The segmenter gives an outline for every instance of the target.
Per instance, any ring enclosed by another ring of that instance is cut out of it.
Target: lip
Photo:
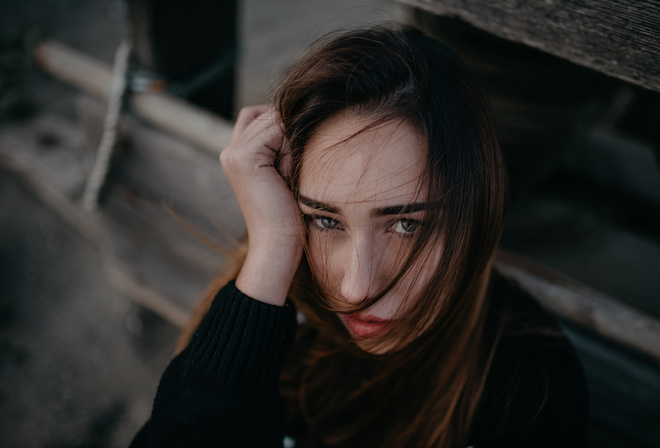
[[[385,319],[370,315],[351,314],[347,315],[343,315],[342,318],[349,331],[356,336],[361,337],[375,337],[384,335],[393,325],[397,321]]]

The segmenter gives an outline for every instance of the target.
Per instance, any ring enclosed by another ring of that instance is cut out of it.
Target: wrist
[[[263,302],[281,306],[285,303],[291,283],[300,263],[302,255],[302,245],[298,236],[297,243],[288,245],[256,244],[249,242],[248,251],[245,261],[236,279],[236,287],[246,295]]]

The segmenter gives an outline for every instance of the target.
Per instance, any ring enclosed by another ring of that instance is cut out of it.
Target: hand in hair
[[[242,109],[236,122],[230,145],[220,154],[220,162],[234,192],[246,222],[249,240],[248,251],[245,262],[236,280],[236,286],[245,294],[258,300],[275,305],[284,305],[291,282],[301,260],[302,250],[301,227],[299,223],[299,211],[285,180],[290,174],[291,161],[278,114],[273,106],[255,106]]]

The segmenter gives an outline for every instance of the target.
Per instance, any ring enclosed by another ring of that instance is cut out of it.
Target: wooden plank
[[[190,316],[190,310],[182,308],[174,304],[135,277],[134,273],[129,270],[122,263],[109,258],[104,258],[104,268],[106,276],[114,286],[132,300],[147,309],[152,311],[177,328],[183,329],[188,321]]]
[[[131,108],[139,117],[186,141],[190,142],[214,155],[218,155],[221,150],[230,143],[233,126],[227,121],[200,108],[166,94],[145,92],[131,94],[129,100]],[[35,53],[35,58],[42,69],[51,75],[82,90],[96,99],[103,101],[110,81],[111,73],[110,67],[71,48],[54,41],[46,41],[39,45]]]
[[[237,217],[241,212],[228,210],[232,202],[222,198],[222,192],[228,189],[216,158],[129,120],[129,129],[132,144],[144,145],[146,149],[136,147],[120,156],[111,172],[111,183],[105,191],[101,211],[97,214],[89,214],[77,203],[91,163],[92,152],[85,146],[85,136],[81,128],[66,120],[48,115],[22,125],[14,124],[0,128],[0,163],[47,206],[54,211],[98,248],[106,273],[115,286],[133,300],[150,309],[175,325],[183,327],[190,311],[222,262],[222,255],[191,236],[161,208],[162,200],[169,201],[184,219],[207,222],[206,233],[214,232],[213,221],[240,236],[243,228]],[[92,123],[95,112],[102,124],[102,106],[81,106],[86,101],[78,101],[78,111]],[[199,203],[205,203],[207,212],[194,212]],[[184,178],[168,175],[173,171],[180,172]],[[122,167],[130,167],[123,177]],[[175,192],[170,198],[164,191]]]
[[[99,99],[104,99],[111,79],[111,69],[109,65],[103,62],[55,41],[46,41],[36,49],[34,55],[36,64],[42,69],[66,84],[73,85],[85,92]]]
[[[653,0],[620,1],[616,0],[534,0],[527,1],[494,0],[396,0],[437,15],[454,16],[496,36],[525,44],[576,63],[660,93],[660,2]]]
[[[186,229],[164,211],[163,204],[170,206],[183,221],[195,226],[196,230],[224,247],[231,247],[231,240],[239,238],[245,231],[240,209],[216,157],[128,118],[125,122],[129,142],[113,165],[109,184],[101,197],[102,224],[109,241],[108,245],[113,259],[128,268],[124,277],[138,279],[143,288],[165,297],[178,308],[187,312],[191,310],[223,261],[223,255],[187,233]],[[105,110],[101,103],[82,95],[76,102],[77,113],[84,122],[92,147],[96,147]]]
[[[83,237],[91,241],[99,241],[102,237],[92,218],[73,202],[72,198],[80,196],[85,182],[85,174],[91,166],[92,157],[84,146],[84,135],[68,121],[53,115],[38,117],[28,124],[17,124],[0,128],[0,164],[22,181],[23,185],[52,210],[61,216],[69,225],[78,230]]]
[[[137,302],[150,308],[158,302],[158,314],[179,326],[185,324],[187,317],[222,263],[224,256],[192,237],[161,209],[160,203],[144,198],[137,192],[116,184],[110,190],[103,207],[102,217],[99,223],[107,239],[105,265],[111,280]],[[154,297],[165,298],[162,302]]]
[[[580,327],[646,356],[660,365],[660,321],[653,318],[595,290],[580,284],[556,272],[541,266],[517,254],[500,249],[497,254],[495,265],[500,272],[517,283],[550,312]]]
[[[159,205],[164,201],[172,204],[177,211],[188,215],[193,219],[201,218],[209,224],[214,223],[229,234],[235,237],[244,231],[244,223],[240,209],[216,156],[197,150],[190,144],[178,140],[128,118],[125,122],[125,132],[128,136],[127,148],[116,167],[112,169],[111,183],[131,189]],[[105,109],[102,104],[86,96],[79,96],[76,101],[77,114],[85,125],[85,129],[91,140],[90,145],[95,148],[100,137]],[[218,232],[210,224],[206,230]]]

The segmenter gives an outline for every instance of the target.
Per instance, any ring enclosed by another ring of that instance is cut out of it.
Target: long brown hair
[[[304,259],[288,294],[307,321],[300,327],[281,378],[281,393],[285,406],[288,431],[299,436],[299,446],[405,446],[434,447],[466,446],[479,407],[485,381],[507,313],[501,306],[492,306],[488,292],[494,253],[502,230],[507,203],[506,177],[490,111],[483,92],[461,60],[443,44],[408,26],[388,25],[334,34],[315,43],[294,67],[276,94],[276,104],[294,161],[290,187],[295,197],[298,193],[298,185],[307,142],[321,124],[344,111],[370,118],[371,127],[394,119],[411,123],[427,143],[426,172],[422,184],[429,204],[424,221],[432,224],[421,227],[401,268],[381,292],[352,307],[343,307],[321,290],[308,262]],[[396,341],[395,349],[377,357],[358,349],[334,314],[362,310],[381,299],[417,262],[442,250],[420,297],[413,297],[415,306],[408,310],[391,338]]]

